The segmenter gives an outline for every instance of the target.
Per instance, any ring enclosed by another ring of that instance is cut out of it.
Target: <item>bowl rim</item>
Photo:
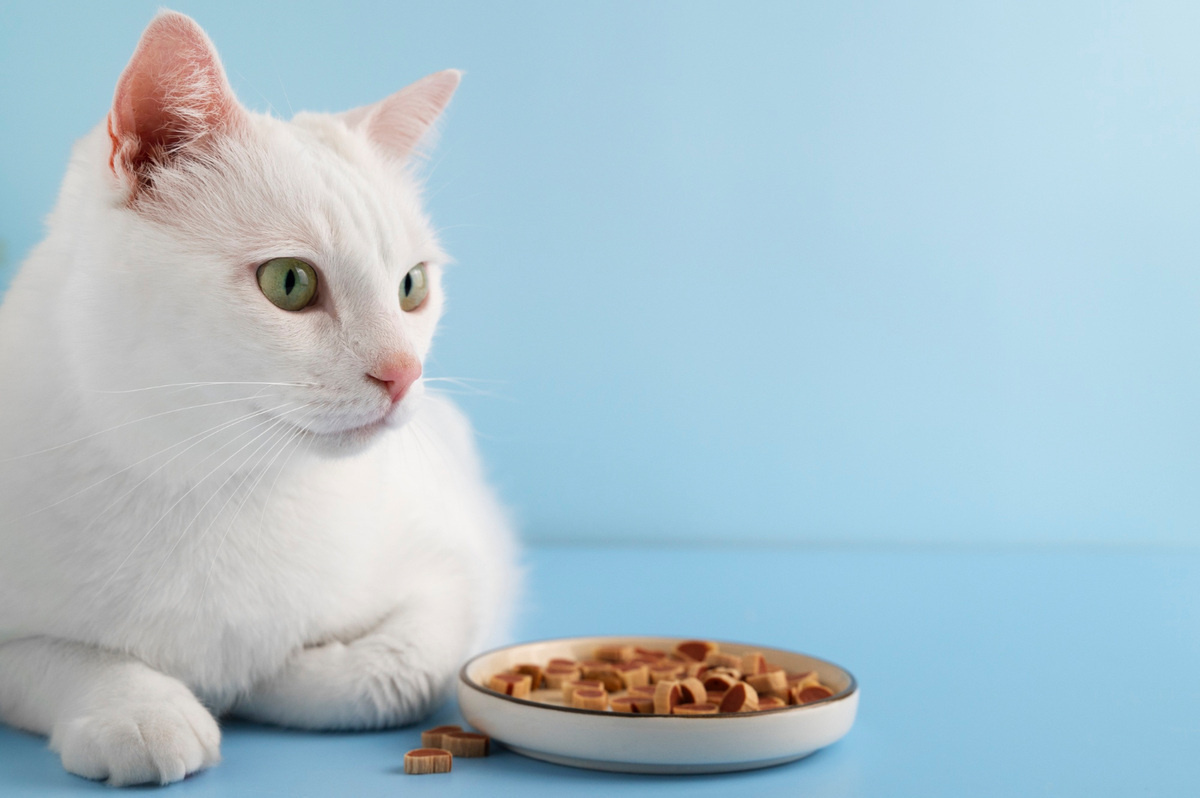
[[[562,706],[502,694],[472,680],[467,675],[468,668],[478,660],[505,650],[530,645],[574,641],[586,639],[630,641],[660,639],[674,639],[685,640],[702,639],[667,635],[582,635],[578,636],[533,640],[497,647],[477,654],[468,659],[459,670],[460,683],[475,690],[488,697],[505,700],[516,704],[545,710],[621,719],[676,719],[694,721],[730,720],[765,716],[826,706],[849,698],[858,691],[857,679],[849,670],[831,661],[801,652],[728,640],[704,638],[720,645],[726,644],[751,648],[768,648],[802,656],[825,663],[839,669],[849,677],[849,683],[846,688],[828,697],[802,705],[790,705],[773,709],[745,712],[708,715],[680,715],[619,713],[608,710],[596,710]]]

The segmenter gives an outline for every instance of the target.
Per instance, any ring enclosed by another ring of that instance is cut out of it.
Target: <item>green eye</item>
[[[412,268],[405,276],[402,282],[400,292],[400,303],[403,311],[413,311],[420,307],[428,295],[428,285],[425,264],[421,263]]]
[[[274,304],[282,309],[290,311],[298,311],[311,304],[316,294],[317,282],[316,274],[312,266],[298,259],[285,257],[269,260],[258,267],[257,276],[260,287],[264,295]]]

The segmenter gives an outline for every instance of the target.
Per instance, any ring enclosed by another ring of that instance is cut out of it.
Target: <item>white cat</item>
[[[434,73],[379,103],[339,115],[299,114],[290,123],[247,111],[236,101],[211,42],[192,19],[166,11],[152,21],[118,83],[108,120],[76,144],[48,233],[12,283],[0,311],[0,631],[0,720],[48,736],[70,772],[116,784],[173,781],[218,762],[221,713],[303,728],[369,728],[414,722],[440,700],[464,657],[504,627],[515,589],[514,546],[505,518],[483,479],[468,424],[450,404],[425,392],[421,371],[443,304],[443,253],[422,210],[412,155],[459,83],[457,71]]]

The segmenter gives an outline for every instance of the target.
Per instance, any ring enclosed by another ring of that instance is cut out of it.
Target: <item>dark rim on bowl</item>
[[[665,636],[660,637],[641,635],[637,636],[583,636],[537,640],[499,647],[476,655],[465,662],[459,672],[459,680],[467,686],[488,696],[540,709],[623,719],[676,718],[691,720],[703,720],[749,718],[791,711],[798,711],[830,704],[847,698],[857,691],[857,681],[853,674],[845,668],[830,661],[799,652],[776,649],[771,650],[808,657],[839,669],[850,679],[846,688],[826,698],[801,705],[790,705],[773,709],[741,713],[729,713],[713,715],[681,715],[618,713],[607,710],[595,710],[555,705],[528,699],[518,698],[497,692],[470,679],[467,674],[468,667],[477,660],[508,649],[532,645],[567,642],[587,639],[621,641],[656,640],[660,639],[681,640],[693,639]],[[745,646],[755,651],[766,647],[732,641],[716,640],[719,645]]]

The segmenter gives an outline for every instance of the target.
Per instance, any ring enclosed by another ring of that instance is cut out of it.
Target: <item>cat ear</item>
[[[353,129],[363,130],[371,140],[385,151],[400,159],[404,159],[410,156],[448,104],[461,79],[461,71],[450,69],[431,74],[377,103],[348,111],[341,115],[344,122]]]
[[[132,57],[118,81],[108,122],[112,146],[110,165],[117,177],[126,180],[134,190],[146,180],[149,169],[170,159],[201,140],[234,124],[242,111],[228,82],[216,51],[204,31],[190,18],[177,12],[163,11],[156,16],[144,32]]]

